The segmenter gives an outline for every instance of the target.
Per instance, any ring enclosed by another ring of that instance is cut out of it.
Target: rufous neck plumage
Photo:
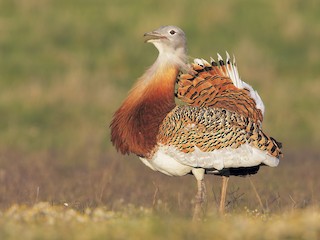
[[[153,31],[145,34],[146,42],[153,43],[159,52],[158,57],[155,62],[143,75],[134,86],[120,108],[116,112],[111,123],[111,140],[117,149],[124,154],[133,153],[146,158],[150,158],[157,145],[157,136],[160,124],[169,112],[175,107],[174,92],[176,79],[181,69],[187,69],[186,60],[186,44],[184,32],[180,28],[173,26],[165,26]]]
[[[156,61],[145,73],[138,81],[132,89],[120,108],[115,114],[111,126],[112,141],[118,150],[125,154],[126,153],[133,153],[147,158],[151,156],[154,149],[157,143],[156,140],[159,127],[165,117],[175,106],[174,94],[175,82],[181,66],[178,62],[180,61],[183,63],[182,58],[178,61],[171,59],[162,59],[169,56],[164,56],[160,53]]]

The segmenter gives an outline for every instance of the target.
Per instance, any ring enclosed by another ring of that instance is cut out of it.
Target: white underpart
[[[193,167],[183,164],[177,161],[169,155],[164,151],[160,150],[158,150],[154,155],[152,159],[148,160],[144,158],[140,158],[143,163],[150,168],[155,171],[158,171],[164,174],[171,176],[182,176],[187,174],[190,173],[193,168]]]
[[[220,170],[227,168],[250,167],[262,164],[272,167],[276,167],[279,163],[279,159],[270,155],[263,151],[253,147],[248,144],[244,144],[235,149],[230,147],[209,152],[202,152],[199,148],[195,148],[195,151],[188,153],[184,153],[171,146],[160,146],[158,150],[150,160],[140,158],[143,163],[155,171],[159,171],[167,175],[174,176],[180,176],[185,175],[191,171],[194,168],[215,169]]]
[[[255,99],[257,109],[260,109],[263,115],[265,111],[265,107],[262,100],[257,91],[254,90],[250,85],[243,81],[242,81],[240,77],[236,66],[235,57],[233,57],[233,62],[231,62],[230,57],[228,53],[226,53],[227,57],[225,64],[227,71],[228,76],[232,81],[235,86],[240,89],[244,89],[245,88],[249,90],[251,98]],[[195,60],[194,58],[194,63],[199,65],[200,66],[204,67],[206,62],[205,60],[196,58]],[[218,61],[223,60],[220,54],[216,54],[218,55]],[[229,64],[226,63],[229,61]],[[211,58],[212,62],[213,58]]]

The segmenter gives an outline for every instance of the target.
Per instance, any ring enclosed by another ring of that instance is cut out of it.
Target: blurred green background
[[[241,77],[258,91],[266,106],[264,126],[266,132],[283,143],[285,156],[278,170],[264,170],[255,179],[261,182],[261,189],[267,192],[269,187],[275,195],[286,190],[277,186],[280,181],[287,183],[289,195],[299,191],[296,183],[304,193],[296,193],[300,201],[308,197],[319,201],[318,197],[311,196],[316,183],[316,167],[319,158],[320,128],[320,3],[316,0],[294,0],[272,1],[263,0],[225,1],[181,1],[75,0],[0,0],[0,206],[7,206],[14,202],[31,203],[38,200],[73,201],[82,204],[110,204],[118,199],[139,203],[151,204],[155,186],[161,185],[163,190],[159,198],[178,198],[172,191],[178,190],[192,199],[194,192],[189,189],[181,190],[181,184],[193,186],[193,179],[181,180],[166,177],[145,168],[135,156],[122,156],[116,153],[110,142],[108,127],[113,113],[120,105],[133,83],[157,57],[157,51],[152,45],[143,43],[143,33],[164,25],[177,25],[185,31],[188,41],[188,54],[192,57],[201,57],[207,59],[219,52],[223,54],[226,50],[236,56]],[[305,182],[299,183],[299,179],[304,178]]]

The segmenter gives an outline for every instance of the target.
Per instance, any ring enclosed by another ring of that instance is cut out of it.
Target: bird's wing
[[[192,106],[205,107],[211,107],[225,109],[253,119],[257,123],[261,123],[263,119],[264,109],[264,105],[258,93],[248,84],[241,80],[236,66],[235,59],[231,62],[228,52],[226,61],[223,61],[222,57],[218,54],[218,62],[215,62],[211,57],[211,64],[202,59],[195,59],[191,66],[193,73],[181,74],[177,81],[178,85],[176,96],[182,101]]]
[[[267,136],[262,130],[260,126],[251,119],[237,113],[218,108],[187,106],[178,106],[167,115],[159,129],[158,140],[158,144],[163,147],[167,154],[175,158],[183,164],[195,167],[213,168],[220,169],[227,167],[248,167],[263,164],[275,166],[279,163],[278,159],[281,154],[281,144],[271,137]]]

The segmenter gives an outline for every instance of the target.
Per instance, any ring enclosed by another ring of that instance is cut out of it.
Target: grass
[[[246,239],[255,238],[267,239],[269,232],[274,238],[319,239],[319,194],[318,167],[320,134],[319,120],[320,84],[320,29],[319,3],[315,0],[306,1],[296,0],[272,1],[259,0],[231,1],[153,1],[51,0],[0,0],[0,204],[0,239],[16,239],[23,235],[25,239],[44,238],[100,238],[107,235],[111,238],[138,237],[151,238],[207,238],[213,234],[231,233],[227,237],[235,239],[232,229],[239,229],[239,237]],[[154,47],[143,43],[142,33],[166,24],[178,25],[187,33],[189,56],[208,58],[226,50],[236,55],[241,77],[258,90],[266,105],[264,127],[267,133],[284,143],[284,157],[276,169],[264,168],[252,178],[262,203],[263,209],[248,179],[244,178],[231,178],[227,202],[228,217],[222,219],[215,214],[220,188],[220,179],[211,175],[206,178],[208,193],[207,217],[198,231],[190,222],[196,185],[193,177],[169,178],[144,167],[135,156],[122,156],[116,153],[110,143],[108,126],[113,113],[120,105],[133,83],[154,60],[157,54]],[[94,211],[101,212],[101,219],[95,220]]]
[[[207,217],[205,221],[196,223],[184,218],[175,217],[167,218],[154,214],[150,209],[127,206],[121,211],[113,211],[109,209],[101,208],[91,209],[87,208],[82,212],[75,211],[67,206],[53,206],[48,203],[43,202],[37,204],[32,207],[18,206],[15,205],[2,214],[0,222],[0,235],[1,239],[20,239],[22,235],[24,239],[129,239],[143,239],[152,237],[154,239],[212,239],[212,237],[223,239],[318,239],[320,235],[320,224],[319,226],[320,214],[319,209],[307,209],[303,211],[289,212],[278,215],[275,214],[271,215],[262,214],[255,210],[247,210],[242,214],[228,215],[224,217],[214,216]]]
[[[233,51],[237,57],[241,76],[258,90],[267,105],[265,128],[291,148],[300,147],[316,147],[319,141],[320,131],[317,123],[320,118],[318,109],[319,95],[319,55],[319,16],[314,10],[317,6],[316,2],[285,1],[278,2],[258,1],[213,3],[204,1],[194,6],[192,2],[177,1],[176,5],[163,1],[158,7],[142,1],[138,4],[125,1],[115,3],[97,0],[93,2],[81,1],[44,1],[40,2],[27,0],[22,4],[12,1],[1,1],[1,31],[0,46],[1,52],[0,113],[1,145],[5,147],[9,141],[16,148],[25,150],[32,149],[54,148],[59,140],[64,139],[64,145],[73,148],[73,137],[67,140],[67,136],[81,134],[88,129],[97,132],[105,131],[112,114],[120,104],[135,80],[156,57],[156,50],[150,45],[143,44],[142,34],[163,24],[177,24],[186,30],[190,56],[208,58],[216,52]],[[143,11],[152,11],[156,7],[167,15],[155,14],[147,21]],[[106,135],[100,135],[99,141],[105,143],[105,148],[110,147]],[[74,126],[85,124],[81,133],[70,126],[70,122]],[[62,128],[62,136],[53,137],[58,127]],[[191,10],[196,18],[191,18],[187,15]]]

